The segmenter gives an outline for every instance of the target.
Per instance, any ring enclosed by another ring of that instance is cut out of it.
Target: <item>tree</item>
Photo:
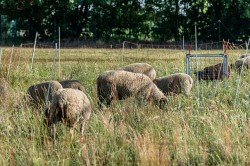
[[[36,31],[41,31],[42,26],[41,28],[40,24],[43,18],[44,14],[41,1],[37,0],[5,0],[3,4],[3,12],[7,15],[8,15],[9,20],[15,20],[17,23],[16,27],[18,28],[16,29],[23,29],[28,31],[26,32],[30,33],[26,36],[33,38]]]
[[[16,28],[19,29],[27,30],[27,38],[34,40],[35,32],[39,32],[41,38],[45,40],[57,40],[57,32],[59,25],[61,28],[61,37],[68,39],[91,38],[105,40],[105,41],[116,40],[120,41],[125,40],[154,40],[163,42],[169,40],[178,42],[180,37],[184,35],[186,40],[194,40],[194,25],[197,24],[198,34],[198,40],[208,41],[212,40],[216,41],[224,39],[236,40],[241,39],[247,39],[250,35],[250,5],[249,0],[242,1],[234,0],[193,0],[122,0],[32,0],[0,0],[0,13],[8,15],[9,21],[14,20],[16,23]]]
[[[153,6],[154,12],[154,23],[155,25],[153,29],[153,38],[162,41],[164,41],[168,40],[175,39],[175,41],[178,41],[179,31],[179,23],[180,19],[179,12],[179,1],[177,0],[165,0],[163,1],[154,1],[154,8]]]

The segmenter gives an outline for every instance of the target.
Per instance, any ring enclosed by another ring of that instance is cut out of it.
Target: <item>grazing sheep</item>
[[[248,57],[250,55],[245,54],[247,55],[242,55],[241,54],[240,59]]]
[[[0,97],[4,97],[6,95],[8,88],[8,83],[5,78],[0,78]]]
[[[244,61],[244,66],[243,67],[249,69],[250,67],[250,56],[247,56],[240,59],[237,59],[235,62],[235,68],[237,69],[241,69],[242,67],[242,65]]]
[[[70,132],[73,137],[74,130],[75,126],[77,123],[81,123],[81,132],[83,137],[84,127],[86,122],[90,117],[91,111],[91,107],[90,102],[88,98],[85,94],[86,93],[76,89],[66,88],[64,89],[60,89],[56,92],[53,95],[51,104],[49,108],[46,112],[45,114],[47,119],[48,126],[52,125],[57,123],[57,121],[62,121],[66,123],[70,128]]]
[[[112,71],[107,71],[100,74],[97,79],[96,84],[97,82],[97,93],[99,101],[98,100],[98,104],[101,108],[103,102],[106,101],[106,106],[110,106],[111,101],[114,99],[122,100],[127,98],[130,97],[135,97],[136,100],[140,103],[143,101],[148,101],[148,102],[152,101],[155,105],[159,106],[162,110],[167,100],[163,93],[161,92],[149,77],[143,74],[139,73],[135,73],[119,70],[110,70]]]
[[[118,69],[118,70],[122,70],[131,72],[136,73],[142,73],[146,75],[152,80],[156,78],[156,72],[154,68],[150,65],[146,63],[132,63],[134,64],[130,64],[126,66],[119,68]]]
[[[189,96],[191,92],[191,90],[193,83],[193,79],[188,75],[184,73],[177,73],[171,75],[157,78],[153,80],[153,81],[162,92],[167,95],[178,94],[182,93],[186,95],[187,96]]]
[[[224,79],[225,75],[224,76],[223,69],[224,65],[221,63],[214,65],[207,67],[206,66],[203,70],[193,73],[198,77],[199,81],[200,79],[207,80],[218,80],[216,79],[220,80]],[[227,66],[228,72],[226,76],[226,78],[229,78],[230,74],[230,66]]]
[[[38,84],[33,85],[28,88],[27,93],[32,102],[37,105],[41,103],[45,103],[46,101],[47,93],[48,95],[48,101],[51,101],[53,93],[59,89],[61,89],[63,88],[61,84],[57,81],[48,81],[50,82],[45,82]],[[48,89],[50,85],[49,94],[48,93]]]
[[[64,80],[59,82],[62,86],[64,88],[68,88],[77,89],[82,91],[85,92],[85,88],[84,87],[80,82],[81,81],[75,80]]]

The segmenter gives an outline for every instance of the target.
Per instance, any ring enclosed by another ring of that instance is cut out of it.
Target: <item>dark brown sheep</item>
[[[85,88],[84,87],[79,80],[63,80],[59,82],[62,86],[64,88],[69,88],[81,90],[83,92],[85,92]]]
[[[30,98],[32,103],[36,105],[43,104],[46,102],[47,94],[48,96],[48,101],[51,101],[53,93],[57,91],[58,90],[63,88],[61,84],[57,81],[48,81],[50,82],[45,82],[38,84],[33,85],[28,88],[27,93],[29,97]],[[50,90],[49,88],[50,86]]]
[[[230,66],[227,66],[228,73],[225,75],[224,76],[223,69],[224,65],[221,63],[218,64],[206,67],[202,70],[194,73],[197,77],[200,81],[200,79],[207,80],[218,80],[216,79],[221,80],[225,78],[229,78],[230,74]]]

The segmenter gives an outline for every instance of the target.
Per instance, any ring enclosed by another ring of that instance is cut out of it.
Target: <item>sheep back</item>
[[[247,55],[242,55],[241,54],[240,59],[248,57],[250,55],[245,54]]]
[[[206,67],[202,70],[201,71],[195,72],[194,73],[199,80],[201,79],[206,80],[220,80],[224,79],[224,78],[229,78],[231,70],[230,66],[227,66],[228,72],[226,76],[226,77],[225,76],[223,71],[224,65],[225,64],[220,63],[210,66]]]
[[[68,88],[77,89],[81,91],[85,92],[85,88],[84,87],[81,83],[80,81],[76,80],[63,80],[59,82],[62,86],[64,88]]]
[[[121,100],[125,99],[129,97],[135,97],[138,102],[145,101],[151,101],[156,105],[162,108],[166,102],[166,98],[164,95],[157,87],[148,76],[145,75],[140,73],[135,73],[119,70],[113,71],[107,71],[103,73],[100,74],[97,79],[97,91],[98,99],[99,99],[98,103],[100,107],[103,102],[106,101],[108,107],[113,99],[117,100]]]
[[[48,91],[49,85],[50,87],[48,97],[48,101],[51,101],[53,93],[58,90],[61,89],[62,89],[62,85],[57,81],[47,81],[49,82],[45,82],[33,85],[28,88],[27,93],[32,102],[34,102],[36,104],[41,103],[45,103]]]
[[[157,78],[153,80],[153,81],[162,92],[167,95],[172,95],[173,93],[175,94],[179,94],[181,93],[187,95],[185,96],[189,96],[191,92],[191,90],[193,83],[193,79],[188,75],[184,73],[177,73],[171,75]]]
[[[50,125],[55,123],[58,121],[62,121],[66,123],[69,127],[74,128],[74,127],[76,123],[85,121],[89,119],[90,117],[91,111],[91,107],[90,102],[88,98],[85,93],[76,89],[66,88],[64,89],[60,89],[54,93],[53,98],[52,96],[52,101],[47,114],[46,114],[49,126]]]
[[[154,68],[150,65],[146,63],[132,63],[134,64],[130,64],[126,66],[120,68],[117,70],[122,70],[131,72],[136,73],[141,73],[146,75],[152,80],[156,78],[156,72]]]
[[[236,60],[235,63],[235,68],[237,69],[241,69],[242,67],[242,65],[244,61],[244,66],[243,67],[249,69],[250,67],[250,56],[247,56]]]

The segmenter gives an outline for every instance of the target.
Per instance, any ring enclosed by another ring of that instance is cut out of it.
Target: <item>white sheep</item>
[[[143,101],[153,102],[157,106],[162,109],[167,101],[166,97],[164,95],[157,87],[149,77],[143,74],[139,73],[135,73],[119,70],[109,70],[111,71],[106,71],[100,74],[97,79],[96,84],[97,82],[97,95],[99,100],[98,103],[99,106],[102,107],[102,103],[105,102],[107,106],[110,106],[111,102],[113,99],[120,100],[125,99],[129,97],[135,97],[135,98],[139,103]]]
[[[167,95],[172,95],[173,93],[175,94],[179,94],[181,93],[187,95],[185,96],[189,96],[191,92],[191,90],[193,83],[193,79],[188,75],[184,73],[177,73],[171,75],[157,78],[153,80],[153,81],[162,92]]]
[[[85,88],[84,87],[81,83],[80,81],[76,80],[63,80],[59,82],[61,84],[63,88],[68,88],[77,89],[82,91],[85,92]]]
[[[48,126],[53,125],[51,124],[55,125],[58,121],[62,121],[67,124],[70,128],[71,137],[72,136],[77,123],[81,123],[81,133],[83,137],[84,131],[84,127],[86,122],[90,117],[91,111],[91,107],[90,102],[88,98],[85,93],[79,90],[68,88],[64,88],[66,89],[60,89],[54,93],[51,104],[50,105],[48,111],[47,109],[45,113],[47,120]]]
[[[46,98],[49,101],[51,101],[53,93],[58,90],[63,88],[61,84],[57,81],[47,81],[49,82],[45,82],[38,84],[33,85],[28,88],[27,93],[29,96],[29,97],[34,104],[37,105],[42,103],[43,105],[46,101]],[[49,88],[50,86],[50,90]]]
[[[126,66],[116,69],[118,70],[122,70],[131,72],[136,73],[142,73],[146,75],[152,80],[156,78],[156,72],[154,68],[150,65],[146,63],[132,63],[134,64],[130,64]]]

